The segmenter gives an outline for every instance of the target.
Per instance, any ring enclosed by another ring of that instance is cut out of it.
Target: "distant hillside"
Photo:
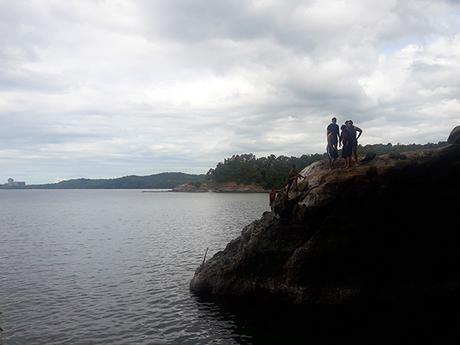
[[[169,172],[146,176],[136,176],[134,175],[111,179],[88,179],[84,178],[61,181],[61,182],[51,184],[35,185],[29,185],[25,188],[32,189],[166,189],[173,188],[181,184],[189,182],[199,182],[205,180],[205,175],[195,175],[176,172]]]

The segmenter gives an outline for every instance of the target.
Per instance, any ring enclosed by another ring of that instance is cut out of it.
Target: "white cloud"
[[[444,140],[450,129],[459,122],[460,32],[460,11],[458,2],[426,0],[371,2],[363,0],[345,1],[244,1],[240,0],[198,1],[12,1],[0,0],[0,122],[0,148],[1,180],[11,176],[33,182],[45,182],[61,177],[107,177],[128,174],[145,174],[164,171],[204,172],[219,160],[234,153],[253,152],[257,154],[298,154],[324,151],[324,130],[331,113],[337,114],[339,121],[352,118],[365,130],[361,143],[392,142],[408,143]]]

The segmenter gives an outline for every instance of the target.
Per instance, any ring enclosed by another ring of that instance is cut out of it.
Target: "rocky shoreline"
[[[270,192],[259,186],[254,184],[248,185],[240,184],[232,182],[221,183],[209,182],[193,182],[180,185],[176,187],[171,190],[173,192],[202,193],[206,192],[225,193],[265,193]]]
[[[265,212],[262,217],[244,228],[241,235],[197,269],[190,285],[191,291],[202,296],[219,296],[283,301],[296,304],[352,304],[359,301],[388,302],[407,300],[423,301],[429,298],[459,299],[460,291],[460,238],[457,227],[451,224],[458,224],[458,194],[460,190],[460,146],[458,133],[448,138],[450,145],[440,149],[415,151],[404,154],[379,156],[345,171],[338,169],[329,172],[325,162],[315,162],[300,172],[307,178],[299,184],[299,191],[288,196],[280,193],[276,200],[275,213]]]

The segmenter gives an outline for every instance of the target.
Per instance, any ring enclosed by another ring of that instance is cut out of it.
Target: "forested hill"
[[[247,154],[235,155],[217,164],[214,169],[210,169],[207,173],[207,179],[218,183],[231,182],[235,182],[241,184],[256,184],[261,186],[266,189],[275,188],[279,188],[285,185],[287,181],[287,174],[294,163],[299,171],[312,163],[322,159],[326,159],[325,154],[321,154],[303,155],[299,157],[278,156],[272,155],[265,157],[257,157],[251,153]],[[359,146],[358,151],[360,155],[372,152],[378,155],[389,154],[395,154],[422,149],[430,149],[438,147],[445,146],[447,142],[440,142],[436,144],[431,143],[422,145],[418,144],[403,145],[382,144]]]
[[[218,183],[231,182],[235,182],[241,184],[256,184],[262,186],[263,188],[280,187],[286,183],[286,177],[289,170],[294,163],[299,170],[314,162],[324,158],[323,154],[304,155],[297,157],[277,156],[273,155],[258,158],[251,153],[249,154],[234,155],[217,164],[215,168],[208,171],[207,175],[208,179]]]
[[[199,182],[205,180],[205,175],[195,175],[176,172],[167,172],[146,176],[138,176],[134,175],[111,179],[88,179],[84,178],[61,181],[57,183],[40,185],[30,185],[26,188],[41,189],[167,189],[176,187],[178,185],[189,182]]]

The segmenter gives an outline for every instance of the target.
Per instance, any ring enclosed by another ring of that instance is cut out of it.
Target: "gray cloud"
[[[226,156],[245,152],[295,155],[324,151],[324,129],[332,112],[342,121],[351,118],[366,131],[361,143],[394,142],[411,143],[443,140],[459,119],[460,33],[460,4],[456,1],[425,0],[372,2],[362,0],[346,1],[175,1],[4,1],[0,0],[0,122],[0,149],[1,181],[11,176],[31,182],[44,182],[76,177],[109,177],[130,174],[146,174],[164,171],[204,172]]]

